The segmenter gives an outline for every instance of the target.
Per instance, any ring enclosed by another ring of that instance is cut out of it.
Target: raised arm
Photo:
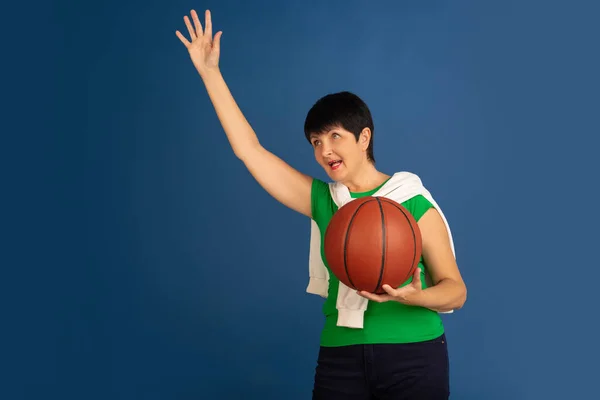
[[[177,30],[176,34],[188,50],[192,61],[203,81],[209,96],[235,155],[242,161],[251,174],[264,189],[277,200],[286,206],[311,218],[311,190],[312,178],[296,170],[281,159],[263,147],[253,129],[244,116],[234,99],[220,71],[218,64],[220,53],[220,47],[221,31],[216,33],[213,41],[211,14],[207,9],[205,16],[205,29],[203,29],[196,12],[192,9],[191,16],[195,26],[192,26],[189,16],[185,16],[184,21],[190,35],[189,41]]]

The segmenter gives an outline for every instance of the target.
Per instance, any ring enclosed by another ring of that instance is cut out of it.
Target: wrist
[[[424,307],[427,302],[427,295],[424,290],[416,290],[403,296],[398,300],[403,304],[411,306]]]
[[[220,70],[218,67],[212,67],[214,68],[210,68],[203,70],[198,70],[198,72],[201,78],[204,82],[209,81],[221,75]]]

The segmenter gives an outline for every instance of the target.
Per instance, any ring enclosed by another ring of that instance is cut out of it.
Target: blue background
[[[300,170],[325,180],[301,129],[308,109],[323,94],[350,89],[366,100],[375,118],[375,150],[379,168],[388,173],[406,169],[419,174],[447,215],[454,233],[459,265],[470,290],[465,308],[444,318],[450,345],[452,399],[476,400],[592,398],[597,395],[598,213],[596,209],[598,160],[598,9],[582,2],[440,1],[367,2],[363,1],[179,1],[157,3],[128,0],[97,2],[54,2],[7,13],[4,86],[10,102],[5,109],[3,243],[3,322],[1,395],[2,399],[310,399],[322,317],[322,299],[306,294],[309,220],[281,206],[257,185],[231,150],[200,79],[174,30],[186,31],[182,18],[191,9],[213,11],[214,32],[223,29],[221,69],[236,99],[265,146]]]

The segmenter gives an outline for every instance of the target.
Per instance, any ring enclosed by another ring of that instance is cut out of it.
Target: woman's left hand
[[[389,285],[385,284],[381,287],[385,290],[386,294],[376,294],[363,291],[356,291],[359,295],[372,301],[379,302],[396,301],[408,305],[419,305],[417,300],[422,291],[422,285],[420,273],[421,269],[417,267],[413,274],[412,281],[408,284],[402,287],[395,289]]]

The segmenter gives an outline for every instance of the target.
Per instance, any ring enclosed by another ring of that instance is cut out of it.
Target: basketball
[[[378,294],[386,293],[381,286],[387,284],[394,288],[399,287],[411,277],[418,265],[422,250],[422,241],[420,231],[416,221],[406,208],[389,198],[368,196],[353,200],[343,206],[334,214],[327,227],[324,240],[324,251],[327,262],[333,274],[348,287]]]

